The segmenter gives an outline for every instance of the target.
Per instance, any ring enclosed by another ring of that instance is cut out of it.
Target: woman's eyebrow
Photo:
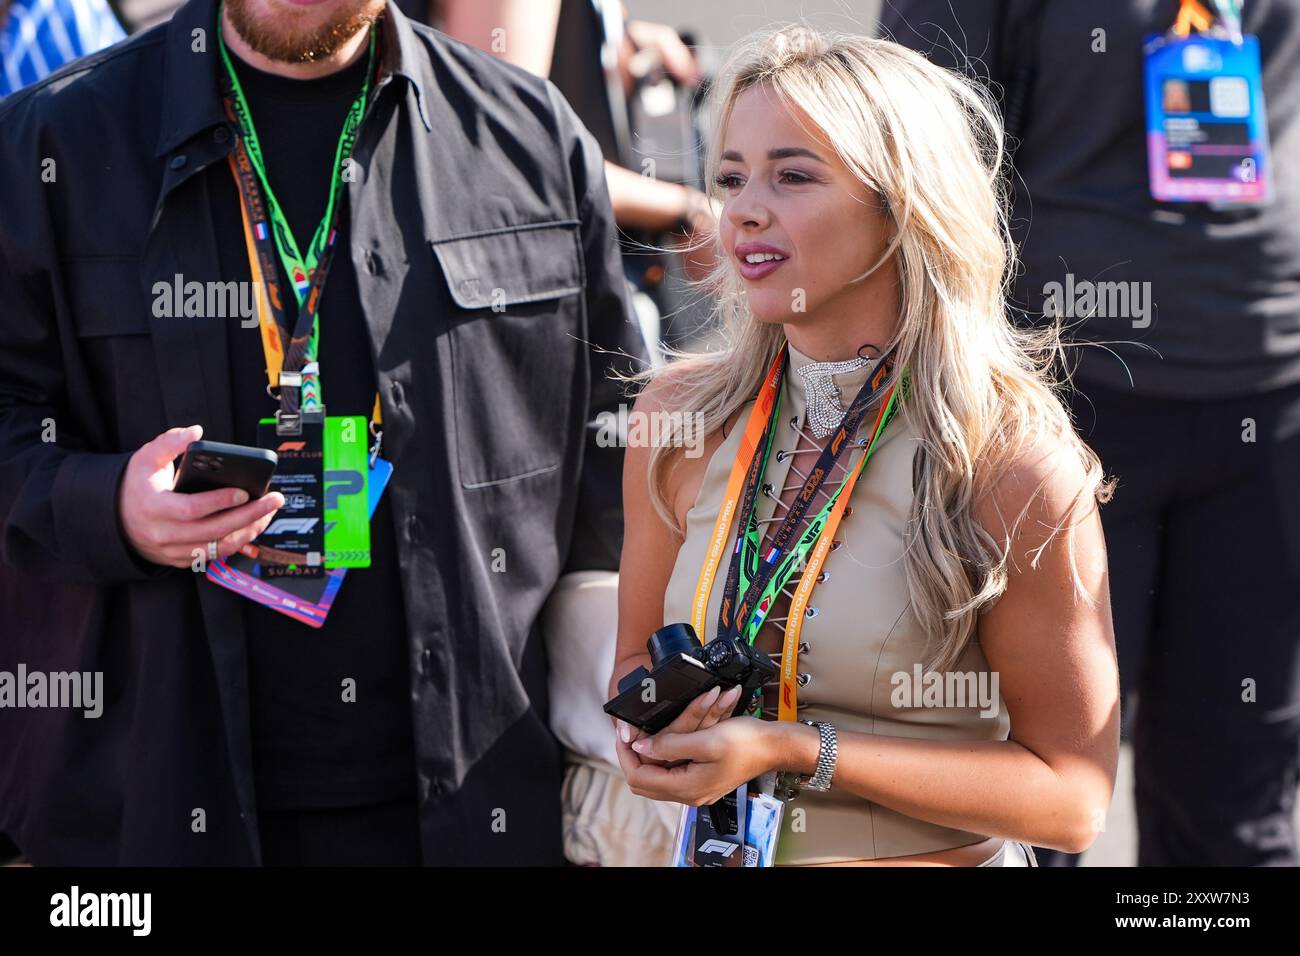
[[[767,155],[769,160],[773,160],[796,157],[805,157],[824,164],[827,162],[814,152],[808,149],[800,147],[785,147],[770,150]]]
[[[769,150],[766,157],[770,160],[775,160],[796,157],[805,157],[824,164],[825,160],[814,152],[803,147],[783,147]],[[721,159],[730,161],[743,162],[743,157],[738,151],[728,150],[721,154]]]

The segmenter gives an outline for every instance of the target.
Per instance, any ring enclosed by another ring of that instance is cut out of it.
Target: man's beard
[[[288,12],[268,16],[255,11],[250,0],[224,0],[231,22],[240,36],[254,51],[271,60],[286,63],[314,62],[332,55],[363,28],[378,19],[385,9],[386,0],[350,0],[341,6],[332,19],[317,27],[305,30],[296,23],[297,18]]]

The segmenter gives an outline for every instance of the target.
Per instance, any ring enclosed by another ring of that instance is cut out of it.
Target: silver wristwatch
[[[794,799],[802,789],[823,792],[829,790],[836,763],[838,748],[836,731],[832,724],[820,721],[802,720],[800,722],[817,728],[820,735],[820,748],[816,768],[811,778],[785,771],[779,772],[777,784],[778,795],[785,800]]]
[[[837,736],[834,726],[828,722],[804,720],[801,722],[817,728],[820,734],[820,749],[815,771],[811,778],[800,778],[799,785],[802,789],[824,792],[830,789],[831,779],[835,769],[838,751]]]

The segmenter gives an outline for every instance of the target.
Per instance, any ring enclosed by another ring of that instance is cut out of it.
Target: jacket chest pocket
[[[558,469],[570,440],[568,432],[579,396],[578,357],[583,354],[582,268],[576,220],[497,230],[430,243],[449,292],[448,324],[453,373],[454,414],[461,486],[475,488],[528,478]]]
[[[157,435],[161,421],[161,389],[150,324],[151,303],[141,284],[139,259],[131,257],[64,259],[61,264],[67,290],[70,324],[76,338],[76,346],[86,364],[95,401],[104,409],[106,419],[122,447],[134,447]]]

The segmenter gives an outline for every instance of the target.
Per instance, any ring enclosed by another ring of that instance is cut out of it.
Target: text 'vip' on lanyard
[[[901,402],[900,382],[891,382],[879,405],[870,436],[861,441],[866,451],[861,459],[795,542],[795,530],[840,458],[846,453],[864,415],[892,373],[892,356],[885,357],[851,403],[841,423],[827,443],[766,551],[759,556],[761,540],[756,515],[756,491],[765,471],[774,433],[788,353],[783,347],[766,377],[742,437],[700,576],[692,612],[692,623],[698,635],[704,635],[708,600],[738,503],[742,524],[732,556],[720,610],[719,637],[742,636],[751,644],[775,601],[800,562],[812,550],[791,603],[782,658],[780,719],[793,719],[796,711],[798,636],[809,597],[858,478]]]
[[[229,159],[240,196],[244,231],[258,306],[261,337],[267,366],[268,388],[279,389],[280,409],[276,416],[278,434],[299,434],[302,414],[324,412],[317,362],[320,298],[335,248],[341,183],[368,101],[375,61],[376,31],[372,25],[369,40],[369,59],[362,90],[349,108],[337,146],[325,214],[314,233],[304,258],[271,188],[251,113],[219,29],[218,36],[223,65],[223,101],[227,116],[240,131]],[[294,291],[297,303],[296,320],[291,327],[277,280],[273,248],[278,255]],[[373,421],[378,422],[379,405],[377,396]]]

